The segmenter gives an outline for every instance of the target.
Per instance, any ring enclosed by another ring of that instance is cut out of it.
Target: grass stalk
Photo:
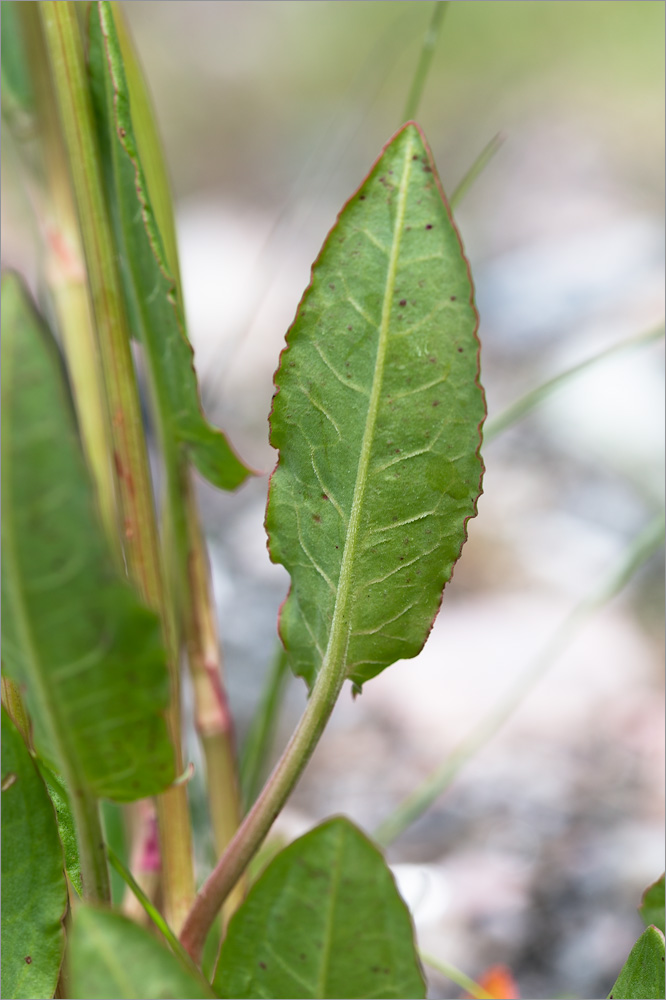
[[[664,323],[658,326],[633,337],[624,339],[564,371],[531,390],[508,407],[497,416],[486,421],[483,433],[485,444],[504,430],[522,419],[561,386],[582,372],[619,353],[648,345],[664,338]]]
[[[664,537],[664,516],[659,514],[633,541],[620,562],[600,585],[575,607],[505,696],[452,752],[397,808],[374,832],[374,839],[383,847],[387,847],[428,810],[433,804],[450,786],[465,764],[477,754],[496,734],[522,704],[530,692],[573,641],[591,618],[625,587],[641,566],[661,548]]]
[[[403,113],[403,121],[408,121],[416,118],[439,36],[440,31],[443,20],[449,6],[449,0],[435,0],[431,20],[423,40],[417,65]]]
[[[493,1000],[492,995],[483,988],[479,983],[472,979],[452,964],[434,957],[429,954],[419,950],[419,955],[423,963],[431,967],[464,990],[475,1000]]]

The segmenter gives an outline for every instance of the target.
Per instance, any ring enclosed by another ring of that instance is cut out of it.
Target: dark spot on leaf
[[[347,328],[348,331],[352,331],[352,326],[350,325],[348,325]]]
[[[432,224],[428,224],[425,226],[426,230],[430,230],[434,227],[433,226]]]
[[[404,556],[400,556],[402,557],[399,557],[399,561],[404,561]]]
[[[359,197],[359,201],[360,199],[361,201],[366,199],[366,195],[365,194],[361,194]]]
[[[333,290],[335,290],[335,285],[331,283],[329,283],[329,288]]]
[[[411,231],[412,226],[406,226],[405,229],[405,231]]]
[[[322,499],[328,501],[329,499],[328,495],[327,495],[324,493],[321,494]]]
[[[434,400],[432,404],[433,407],[437,407],[439,405],[440,401],[438,400]]]
[[[306,954],[302,953],[301,952],[299,956],[301,960],[305,961],[306,959]]]
[[[432,356],[430,358],[429,356],[428,362],[432,364],[436,363],[436,357]]]
[[[321,518],[319,514],[314,514],[313,516],[313,520],[317,523],[321,523]]]
[[[460,347],[456,350],[458,350],[458,353],[463,353],[463,348]]]
[[[395,454],[399,454],[401,450],[400,448],[395,448],[394,451]]]
[[[402,307],[406,306],[407,303],[405,299],[401,299],[403,300],[400,300],[399,305]]]
[[[432,168],[426,165],[422,168],[423,170],[423,172],[432,172]]]
[[[32,962],[32,957],[30,956],[25,956],[25,960],[26,964],[31,964]]]
[[[124,138],[126,135],[126,131],[124,128],[120,128],[119,130],[119,134],[121,138]]]
[[[266,965],[263,961],[260,961],[258,964],[260,965],[258,966],[264,970],[266,970],[267,966]]]
[[[451,296],[450,297],[450,301],[455,301],[457,300],[457,296],[453,295]]]
[[[418,160],[418,154],[414,154],[412,157],[413,160]],[[373,967],[373,971],[377,971],[379,970],[375,970]]]

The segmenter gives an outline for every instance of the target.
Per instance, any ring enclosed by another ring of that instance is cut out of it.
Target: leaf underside
[[[266,523],[272,560],[284,564],[293,578],[290,593],[281,613],[280,633],[293,669],[312,686],[326,654],[332,630],[342,628],[347,638],[347,674],[358,686],[396,660],[416,655],[424,645],[466,535],[466,521],[475,514],[481,487],[480,428],[486,412],[479,376],[477,321],[469,269],[425,140],[418,126],[408,122],[388,145],[361,187],[343,209],[318,258],[282,355],[271,417],[271,442],[280,452],[270,486]]]
[[[110,207],[119,253],[124,287],[128,298],[135,334],[139,334],[148,355],[154,392],[165,431],[170,439],[165,445],[179,443],[186,447],[199,472],[219,489],[236,489],[250,473],[234,453],[223,433],[207,422],[201,408],[191,346],[185,334],[185,321],[175,278],[170,269],[140,159],[133,125],[129,93],[119,41],[111,7],[108,3],[101,3],[91,18],[89,60],[95,120],[110,199]]]
[[[124,801],[156,794],[174,780],[173,754],[163,713],[168,703],[169,683],[159,621],[116,571],[99,519],[74,420],[71,401],[55,344],[29,303],[18,280],[10,274],[2,279],[2,379],[3,423],[2,428],[3,662],[8,674],[23,688],[33,725],[36,749],[53,769],[80,783],[95,795]]]
[[[63,868],[63,856],[56,826],[55,815],[45,787],[18,731],[2,708],[2,996],[11,1000],[49,998],[54,995],[64,951],[64,931],[62,923],[67,904],[67,891]]]
[[[230,998],[270,997],[275,998],[416,998],[425,996],[425,986],[415,951],[410,916],[379,850],[347,820],[335,817],[290,845],[271,862],[231,921],[222,949],[215,987],[220,996]]]

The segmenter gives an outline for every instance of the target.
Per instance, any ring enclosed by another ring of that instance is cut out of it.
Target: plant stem
[[[435,958],[429,954],[419,950],[419,956],[423,962],[437,971],[463,989],[472,997],[476,1000],[493,1000],[493,996],[489,993],[478,983],[469,977],[455,966],[440,959]]]
[[[129,343],[128,329],[94,134],[91,104],[75,5],[65,0],[40,0],[40,10],[75,196],[111,416],[112,438],[128,570],[147,603],[159,612],[163,625],[171,678],[171,703],[167,718],[174,751],[177,774],[183,770],[180,743],[179,688],[177,633],[172,610],[165,599],[146,445],[142,425],[139,396]],[[194,895],[190,826],[186,788],[182,784],[168,789],[157,801],[164,879],[165,907],[170,924],[178,929]]]
[[[527,393],[494,418],[487,421],[483,431],[484,442],[486,443],[507,428],[520,420],[563,384],[582,372],[613,355],[627,350],[644,346],[664,338],[664,323],[637,336],[622,340],[548,380]]]
[[[403,121],[414,120],[417,116],[422,95],[430,68],[443,20],[449,6],[449,0],[435,0],[431,21],[424,37],[416,70],[405,106],[403,116]]]
[[[621,562],[596,589],[574,608],[539,654],[510,689],[507,695],[461,742],[438,768],[418,786],[374,832],[373,837],[383,847],[387,847],[421,816],[451,784],[466,762],[475,756],[482,747],[490,741],[522,703],[532,689],[575,638],[596,612],[621,591],[638,570],[663,545],[664,531],[664,517],[660,514],[641,532],[628,548]]]
[[[233,722],[223,682],[222,658],[210,585],[208,562],[191,481],[188,480],[186,507],[189,546],[186,627],[188,662],[192,680],[195,706],[195,724],[202,746],[206,763],[207,793],[217,855],[221,856],[238,828],[240,821],[240,802],[233,731]],[[226,923],[244,897],[244,886],[240,885],[228,901],[223,915]]]
[[[300,777],[313,752],[331,714],[344,680],[344,658],[326,656],[304,712],[281,758],[258,798],[244,819],[225,853],[199,892],[181,933],[181,942],[195,961],[199,962],[205,938],[221,905],[238,880],[264,839]]]

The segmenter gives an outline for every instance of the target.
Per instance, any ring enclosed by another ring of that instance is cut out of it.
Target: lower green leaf
[[[207,1000],[214,996],[203,980],[197,978],[183,967],[179,960],[144,929],[117,913],[82,905],[77,910],[68,953],[68,962],[72,1000],[177,1000],[182,997],[191,1000]]]
[[[656,927],[650,926],[644,932],[633,947],[625,964],[609,995],[608,1000],[663,1000],[665,996],[665,943],[664,934]]]
[[[380,851],[345,818],[334,818],[288,846],[269,865],[231,921],[222,949],[214,986],[221,997],[234,998],[268,997],[275,998],[425,998],[425,986],[415,949],[410,916]]]
[[[64,933],[62,922],[67,904],[67,890],[63,867],[63,854],[57,831],[55,814],[44,784],[18,731],[3,708],[2,715],[2,992],[3,998],[31,998],[35,1000],[54,996],[64,949]]]

